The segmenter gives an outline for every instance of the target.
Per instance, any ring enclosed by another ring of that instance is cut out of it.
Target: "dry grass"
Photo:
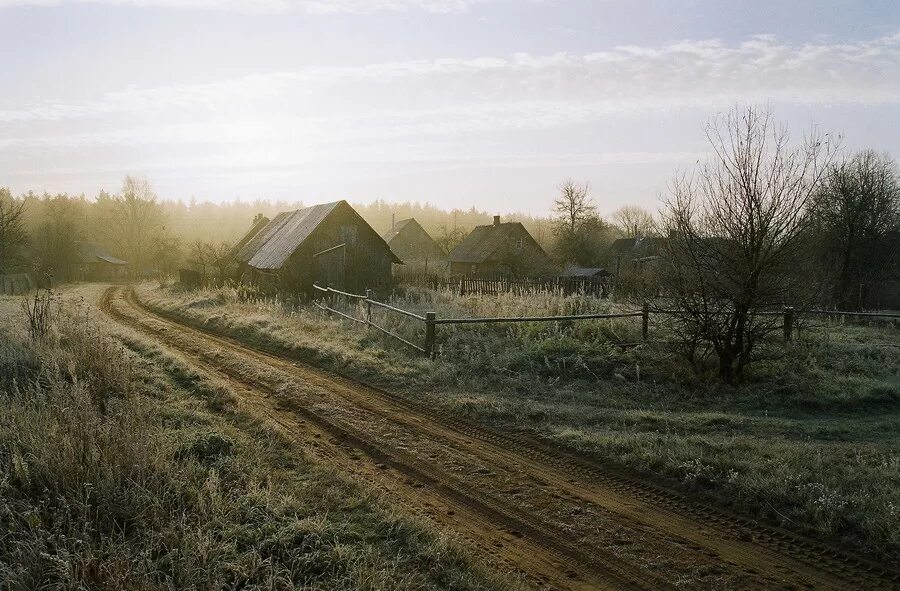
[[[415,356],[403,346],[359,325],[326,316],[316,309],[279,302],[243,302],[234,290],[187,292],[143,286],[140,297],[158,309],[203,327],[384,387],[429,401],[451,412],[499,428],[525,430],[595,457],[658,477],[749,513],[880,556],[891,557],[900,552],[900,369],[900,331],[896,326],[861,326],[836,323],[802,329],[802,340],[787,347],[775,341],[763,345],[745,383],[733,389],[696,375],[683,361],[664,347],[649,345],[624,351],[610,343],[630,339],[639,331],[639,319],[610,323],[606,321],[466,327],[442,331],[443,354],[433,363]],[[558,296],[473,296],[412,290],[398,295],[397,303],[415,311],[436,310],[440,316],[576,313],[611,310],[612,303]],[[409,337],[417,337],[418,324],[378,315],[378,321]]]
[[[207,380],[133,332],[105,330],[87,307],[55,300],[52,304],[59,316],[45,340],[31,341],[19,316],[10,313],[20,302],[2,297],[3,329],[0,333],[1,400],[0,423],[0,589],[297,589],[500,589],[508,586],[488,576],[454,545],[415,520],[396,514],[363,489],[311,463],[299,450],[237,410],[227,389]]]

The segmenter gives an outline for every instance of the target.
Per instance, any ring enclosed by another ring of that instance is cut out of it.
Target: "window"
[[[522,250],[524,245],[523,239],[522,238],[518,238],[516,242],[516,249],[518,250]]]

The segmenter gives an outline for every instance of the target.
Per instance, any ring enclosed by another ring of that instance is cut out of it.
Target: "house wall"
[[[408,222],[397,235],[392,238],[389,244],[394,253],[406,263],[414,261],[425,261],[434,262],[436,267],[446,262],[447,256],[434,241],[418,224]]]
[[[362,294],[366,288],[383,289],[391,284],[391,253],[385,242],[366,222],[348,206],[338,208],[322,222],[303,244],[288,260],[279,272],[279,285],[282,289],[311,293],[313,282],[329,283],[333,287]],[[344,243],[344,247],[316,257],[313,255]]]
[[[96,262],[94,263],[81,263],[74,267],[74,272],[70,272],[70,279],[81,281],[120,281],[127,278],[128,269],[127,265],[116,265],[105,262]]]

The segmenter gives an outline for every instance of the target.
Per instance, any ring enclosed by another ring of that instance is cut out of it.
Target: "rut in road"
[[[330,460],[402,498],[404,502],[489,552],[493,559],[516,567],[538,585],[559,588],[741,588],[893,588],[892,574],[854,560],[842,560],[821,547],[775,531],[767,530],[634,483],[604,476],[596,467],[580,465],[509,438],[444,417],[434,417],[389,395],[155,316],[139,306],[130,291],[117,294],[109,290],[103,304],[114,316],[153,334],[188,357],[242,385],[241,393],[288,429],[319,430],[328,441]],[[358,451],[370,458],[368,464],[360,459]],[[297,425],[298,415],[307,420]]]

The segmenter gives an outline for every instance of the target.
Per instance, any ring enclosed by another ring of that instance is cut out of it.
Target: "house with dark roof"
[[[456,275],[494,276],[501,275],[536,276],[551,273],[554,266],[552,260],[520,222],[501,223],[500,216],[494,216],[493,224],[478,226],[458,245],[449,253],[450,273]]]
[[[251,236],[245,236],[234,253],[243,280],[288,291],[310,292],[314,282],[362,294],[366,288],[377,289],[387,287],[391,281],[391,263],[403,263],[391,250],[384,240],[345,200],[280,213],[265,223],[254,224]]]
[[[77,242],[74,267],[71,271],[70,275],[72,279],[86,281],[116,281],[126,279],[129,267],[129,263],[112,255],[108,250],[99,244],[84,242]]]
[[[596,267],[582,267],[574,265],[568,265],[564,270],[560,276],[565,278],[582,279],[602,279],[610,276],[612,274],[604,268]]]
[[[607,258],[613,266],[616,276],[630,269],[640,269],[658,259],[664,252],[667,239],[656,237],[632,237],[617,239],[610,245]]]
[[[443,271],[447,264],[447,254],[414,218],[392,222],[392,228],[382,236],[396,256],[404,261],[405,265],[412,267],[415,271],[430,272]]]

